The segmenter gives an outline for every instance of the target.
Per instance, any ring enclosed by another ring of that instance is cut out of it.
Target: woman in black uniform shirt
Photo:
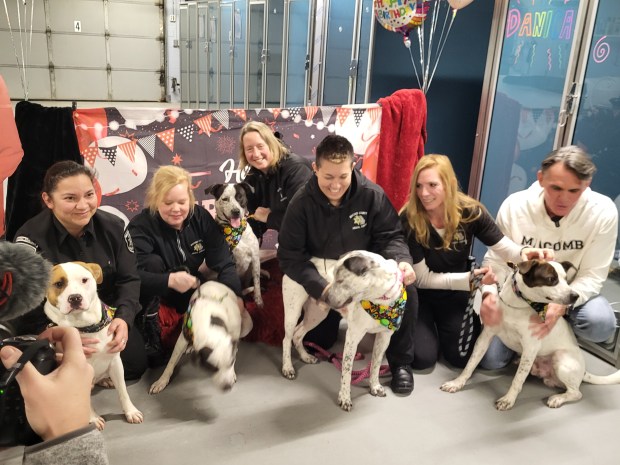
[[[99,264],[103,271],[103,283],[97,287],[101,301],[117,310],[108,330],[114,337],[109,344],[109,353],[121,352],[126,379],[139,379],[146,369],[146,354],[142,338],[133,325],[135,317],[140,309],[139,300],[140,284],[132,242],[122,220],[114,215],[97,209],[97,198],[94,186],[94,174],[89,168],[72,161],[62,161],[51,166],[46,173],[43,183],[42,199],[47,208],[24,224],[16,233],[15,242],[31,247],[54,264],[70,261],[90,262]],[[49,322],[41,307],[11,322],[19,334],[39,334]],[[93,349],[85,346],[86,353]]]
[[[274,134],[266,124],[260,122],[250,121],[244,125],[241,131],[239,150],[239,165],[241,170],[250,165],[245,181],[255,189],[254,195],[249,198],[249,210],[253,215],[251,225],[257,237],[261,237],[267,229],[279,230],[287,207],[294,194],[312,177],[312,171],[311,162],[303,157],[290,152]]]

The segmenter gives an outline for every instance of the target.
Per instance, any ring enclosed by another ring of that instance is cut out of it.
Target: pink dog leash
[[[329,361],[335,365],[339,371],[342,371],[342,353],[335,353],[329,352],[317,345],[311,342],[304,342],[304,346],[309,347],[315,350],[315,355],[322,360],[326,360]],[[371,363],[370,361],[364,369],[352,371],[351,376],[352,376],[351,383],[352,385],[358,384],[365,379],[369,377]],[[379,373],[380,376],[384,376],[390,373],[389,365],[381,365]],[[359,360],[364,359],[364,355],[358,352],[355,355],[354,360]]]

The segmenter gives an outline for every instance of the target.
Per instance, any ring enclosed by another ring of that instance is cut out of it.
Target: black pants
[[[388,362],[391,367],[395,367],[405,365],[411,365],[414,359],[414,340],[415,322],[417,318],[418,306],[418,297],[416,287],[412,285],[407,287],[407,302],[405,312],[400,327],[392,336],[386,354]],[[327,350],[336,342],[338,335],[338,331],[339,323],[341,318],[340,314],[334,311],[330,311],[327,317],[319,325],[305,335],[304,342],[312,342]]]
[[[434,290],[421,289],[419,293],[419,314],[415,330],[416,337],[415,354],[413,365],[414,369],[426,369],[434,366],[441,354],[448,363],[458,368],[463,368],[469,359],[473,350],[473,346],[481,331],[481,324],[478,316],[474,314],[471,340],[464,355],[460,354],[459,341],[469,293],[462,291]]]

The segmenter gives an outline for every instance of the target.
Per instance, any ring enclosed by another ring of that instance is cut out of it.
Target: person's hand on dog
[[[415,272],[410,264],[406,262],[399,262],[398,267],[403,274],[403,284],[406,286],[413,284],[415,282],[416,278]]]
[[[256,220],[261,222],[266,223],[269,215],[271,211],[270,208],[262,207],[258,207],[254,213],[253,212],[252,217]]]
[[[90,418],[90,398],[91,386],[94,373],[92,366],[87,362],[82,349],[82,342],[77,328],[67,327],[53,327],[38,335],[40,339],[47,338],[53,343],[61,343],[64,351],[59,367],[47,375],[41,375],[29,361],[16,378],[25,402],[25,410],[28,422],[34,431],[44,440],[50,440],[88,425]],[[20,350],[10,346],[4,346],[0,352],[2,362],[6,368],[13,366],[21,354]]]
[[[91,356],[93,354],[99,352],[97,351],[99,350],[92,346],[97,344],[101,341],[97,338],[95,338],[84,336],[86,335],[81,335],[82,344],[84,353],[87,358]]]
[[[481,281],[481,285],[491,285],[497,283],[497,279],[495,274],[492,270],[490,266],[482,267],[474,270],[474,276],[477,276],[483,273],[483,277]]]
[[[488,326],[496,326],[500,324],[502,320],[502,314],[501,310],[497,304],[497,296],[492,293],[486,293],[483,297],[480,308],[480,315],[483,325]]]
[[[554,327],[558,320],[564,316],[566,312],[566,306],[561,304],[549,303],[545,315],[544,322],[541,317],[537,315],[531,315],[529,327],[533,336],[542,339],[548,335]]]
[[[185,271],[177,271],[169,274],[168,287],[175,290],[180,293],[184,293],[192,289],[196,289],[200,286],[200,282],[198,278],[189,273]]]
[[[108,343],[108,353],[114,353],[119,352],[125,349],[127,343],[128,337],[128,326],[126,322],[120,318],[114,318],[110,324],[108,331],[108,335],[113,335],[113,339]]]
[[[522,260],[543,259],[551,262],[555,258],[553,250],[544,248],[543,249],[537,248],[528,247],[524,247],[521,251],[521,256]]]

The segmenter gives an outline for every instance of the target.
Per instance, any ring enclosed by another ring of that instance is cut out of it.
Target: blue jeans
[[[594,297],[581,306],[573,309],[567,316],[568,321],[576,336],[585,340],[597,343],[602,342],[606,340],[613,335],[616,327],[616,320],[614,312],[611,306],[605,297],[599,295]],[[494,337],[485,355],[478,366],[490,370],[499,369],[505,367],[513,358],[514,352],[503,344],[499,337]]]

